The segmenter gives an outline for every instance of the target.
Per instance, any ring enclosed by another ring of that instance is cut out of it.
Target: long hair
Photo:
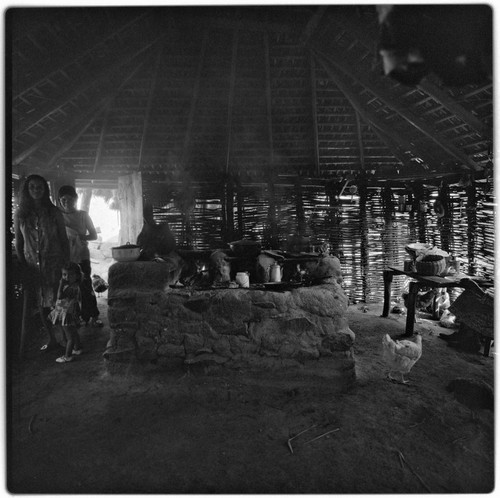
[[[33,174],[27,177],[20,188],[19,197],[19,214],[21,218],[27,218],[35,209],[35,203],[29,192],[29,182],[32,180],[38,180],[42,182],[44,186],[44,193],[41,202],[42,208],[47,210],[50,213],[55,206],[50,199],[50,190],[47,181],[41,175]]]
[[[62,269],[67,271],[69,273],[74,273],[77,278],[77,283],[81,283],[83,276],[80,265],[77,265],[79,264],[72,262],[68,262]]]

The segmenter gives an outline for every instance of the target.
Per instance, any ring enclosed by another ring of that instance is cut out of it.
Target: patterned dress
[[[36,291],[37,301],[44,308],[54,306],[56,299],[58,286],[61,276],[61,269],[65,262],[62,244],[59,237],[56,218],[63,216],[55,206],[49,210],[43,210],[37,214],[33,213],[26,218],[20,218],[19,213],[15,213],[24,242],[23,252],[30,271],[31,283]]]
[[[54,324],[59,323],[62,325],[79,325],[81,296],[80,288],[78,283],[73,284],[67,284],[62,288],[61,295],[57,300],[54,308],[49,315],[49,320]]]

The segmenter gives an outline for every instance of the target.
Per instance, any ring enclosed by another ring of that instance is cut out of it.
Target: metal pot
[[[235,256],[244,257],[255,257],[259,255],[261,251],[261,243],[257,241],[245,240],[242,240],[229,243],[230,249],[234,252]]]
[[[118,262],[127,262],[136,261],[139,257],[141,248],[139,246],[128,243],[124,245],[117,247],[112,247],[112,257]]]

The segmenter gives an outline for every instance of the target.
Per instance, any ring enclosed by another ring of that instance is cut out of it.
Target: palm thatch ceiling
[[[7,97],[12,103],[7,122],[7,143],[13,144],[7,158],[15,175],[38,172],[48,177],[63,176],[95,185],[112,185],[122,175],[140,170],[146,179],[209,181],[230,176],[245,181],[328,179],[355,175],[376,181],[439,178],[471,172],[478,177],[491,168],[493,113],[491,81],[446,87],[439,78],[431,73],[415,85],[404,85],[384,74],[379,49],[380,26],[375,6],[295,5],[291,6],[20,8],[7,10],[6,41]]]

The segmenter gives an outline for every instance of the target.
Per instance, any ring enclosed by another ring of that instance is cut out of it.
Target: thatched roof
[[[431,73],[415,85],[404,85],[384,74],[379,49],[380,28],[375,6],[292,5],[286,6],[47,8],[20,8],[7,11],[7,93],[11,100],[11,159],[14,174],[38,172],[48,176],[61,175],[75,178],[81,184],[94,179],[94,187],[112,185],[120,175],[141,170],[144,178],[210,181],[230,175],[244,181],[265,181],[278,177],[284,180],[296,177],[325,179],[360,175],[377,181],[416,178],[430,179],[472,171],[479,177],[491,164],[493,113],[491,80],[446,87],[440,78]]]

